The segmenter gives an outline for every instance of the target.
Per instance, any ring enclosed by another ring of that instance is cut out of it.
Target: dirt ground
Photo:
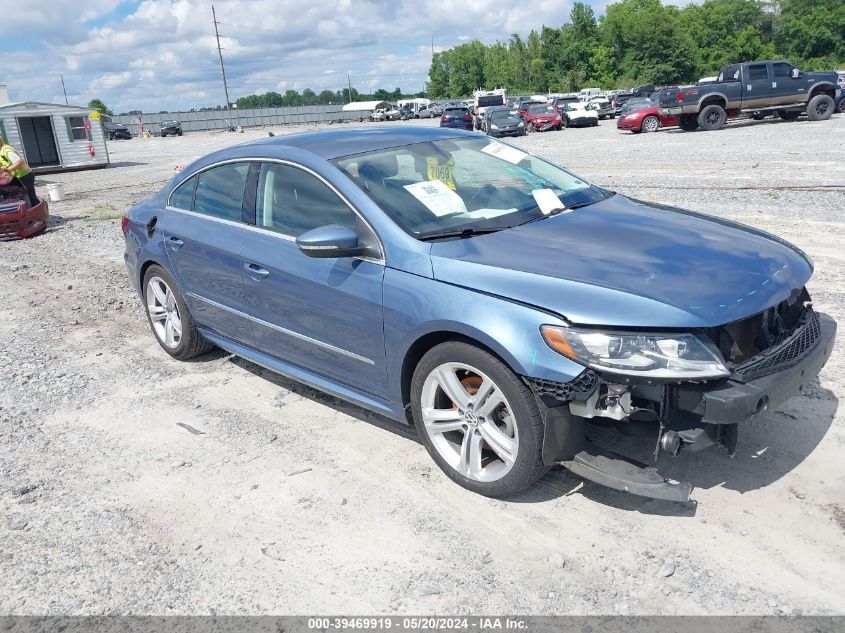
[[[68,199],[51,205],[52,224],[45,236],[0,247],[0,614],[362,614],[428,613],[593,614],[845,614],[845,417],[838,402],[845,396],[845,344],[840,340],[818,383],[782,408],[741,429],[735,458],[719,450],[659,461],[662,471],[695,484],[696,505],[688,507],[615,493],[556,468],[530,492],[505,502],[488,500],[453,485],[433,464],[412,431],[219,351],[186,364],[173,361],[156,344],[125,273],[119,218],[132,202],[158,190],[180,166],[214,149],[268,135],[265,129],[240,134],[210,133],[109,143],[111,169],[39,176],[42,196],[49,182],[64,182]],[[634,197],[681,206],[762,227],[795,243],[813,258],[817,269],[809,287],[818,309],[845,323],[845,115],[826,121],[734,123],[721,132],[622,134],[610,120],[595,128],[533,134],[515,143],[566,166],[587,179]],[[650,448],[631,439],[610,436],[617,450],[639,455]]]

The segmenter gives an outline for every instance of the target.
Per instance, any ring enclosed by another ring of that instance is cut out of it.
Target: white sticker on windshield
[[[505,144],[496,142],[492,142],[483,148],[481,151],[488,154],[515,165],[517,164],[529,155],[524,152]]]
[[[424,205],[435,215],[440,217],[452,214],[467,212],[463,199],[443,182],[439,180],[430,180],[407,185],[403,187]]]
[[[552,189],[545,188],[532,190],[532,194],[539,207],[543,214],[548,214],[555,210],[565,209],[565,205],[559,199]]]

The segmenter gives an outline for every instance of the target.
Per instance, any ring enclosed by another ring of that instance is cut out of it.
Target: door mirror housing
[[[358,234],[352,229],[334,224],[315,228],[302,234],[296,239],[296,243],[301,252],[310,257],[319,258],[333,258],[352,257],[364,255],[366,250],[365,246],[361,245]]]
[[[798,68],[793,68],[791,72],[791,78],[796,79],[800,78],[801,76],[801,72]]]

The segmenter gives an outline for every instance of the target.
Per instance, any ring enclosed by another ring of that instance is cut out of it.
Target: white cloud
[[[430,63],[432,35],[439,51],[469,39],[506,40],[513,31],[522,34],[545,23],[556,26],[566,20],[573,0],[539,0],[529,4],[500,0],[466,0],[457,10],[454,3],[428,3],[417,0],[309,0],[305,3],[283,0],[217,0],[215,4],[231,97],[284,89],[336,90],[345,87],[348,68],[354,87],[363,92],[380,87],[417,91],[423,89]],[[35,0],[34,5],[3,7],[4,32],[25,32],[32,50],[18,51],[4,69],[13,99],[63,100],[58,73],[64,73],[70,100],[82,104],[96,95],[116,111],[182,109],[222,103],[223,95],[210,6],[206,0],[89,0],[81,4],[58,0]],[[90,21],[100,26],[85,27]]]

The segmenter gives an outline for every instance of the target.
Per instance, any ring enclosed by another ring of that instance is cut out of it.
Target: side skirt
[[[217,346],[229,352],[274,372],[285,376],[291,379],[390,418],[403,424],[408,424],[403,408],[397,409],[388,402],[374,396],[308,371],[296,365],[288,363],[277,358],[263,353],[253,348],[242,345],[203,328],[198,328],[202,335]]]

